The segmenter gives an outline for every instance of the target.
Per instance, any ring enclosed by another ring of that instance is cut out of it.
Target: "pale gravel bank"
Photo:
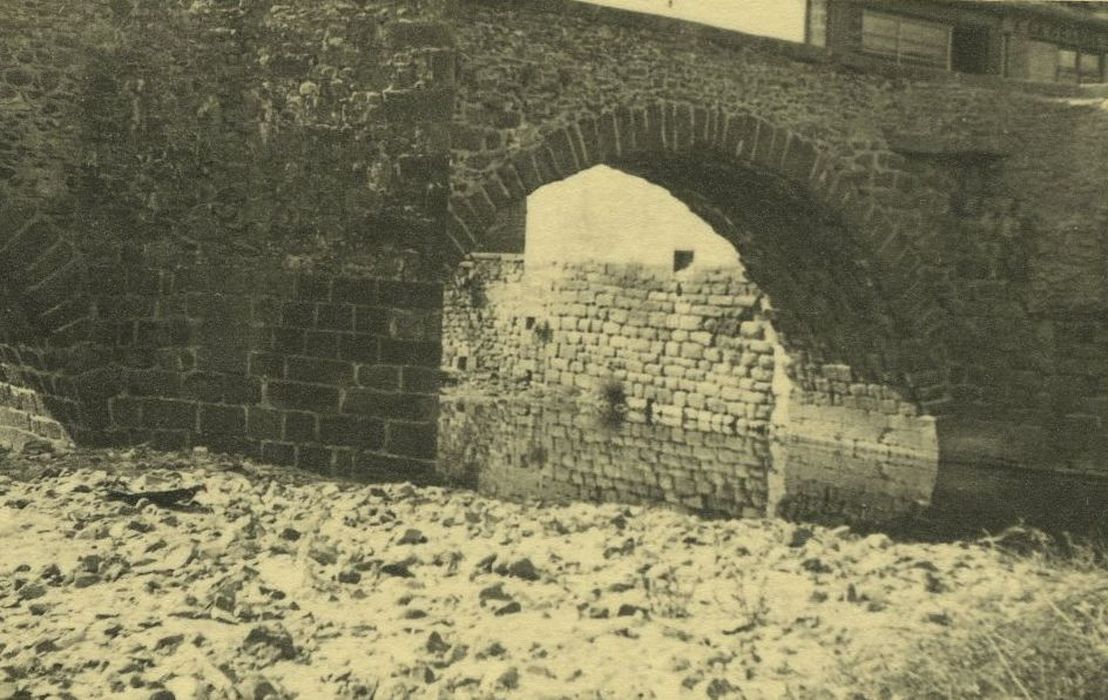
[[[1088,584],[1096,574],[1057,570],[977,544],[899,544],[886,537],[767,520],[709,521],[663,509],[583,504],[560,506],[503,502],[463,491],[400,484],[375,486],[328,482],[293,472],[206,454],[99,451],[9,457],[0,469],[0,698],[474,698],[850,698],[842,671],[858,676],[910,654],[918,639],[966,636],[995,610],[1012,614]],[[104,500],[105,490],[164,490],[201,484],[195,507],[176,510]]]

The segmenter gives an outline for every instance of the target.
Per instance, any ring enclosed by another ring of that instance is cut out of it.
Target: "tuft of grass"
[[[1080,586],[1046,600],[1034,608],[1011,611],[1003,609],[978,613],[975,625],[959,638],[939,637],[920,640],[905,659],[888,663],[864,678],[846,668],[845,674],[857,700],[937,700],[944,699],[1101,700],[1108,697],[1108,579],[1102,576],[1091,578],[1079,574],[1104,571],[1104,545],[1077,543],[1067,537],[1060,541],[1032,528],[1019,527],[980,541],[985,544],[1034,561],[1061,573],[1073,573]]]
[[[600,404],[600,419],[603,426],[612,429],[617,429],[622,425],[627,411],[627,395],[623,384],[614,378],[609,378],[601,381],[597,384],[597,398]]]

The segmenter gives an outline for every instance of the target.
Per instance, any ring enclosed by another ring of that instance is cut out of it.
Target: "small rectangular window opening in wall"
[[[967,26],[957,26],[953,28],[951,47],[951,69],[958,72],[976,74],[985,74],[989,72],[989,32],[986,28]]]
[[[467,369],[468,359],[466,356],[460,356],[456,358],[456,365],[457,369],[463,371]]]
[[[525,317],[525,330],[532,330],[534,327],[536,321],[535,317]]]
[[[694,251],[690,250],[674,250],[673,267],[673,271],[678,272],[687,268],[692,264],[694,257]]]

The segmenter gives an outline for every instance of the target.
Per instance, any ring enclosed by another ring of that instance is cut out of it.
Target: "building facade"
[[[1106,54],[1108,50],[1108,17],[1098,3],[965,2],[938,0],[904,2],[884,0],[809,0],[806,42],[826,48],[835,54],[880,62],[970,74],[981,74],[1042,83],[1091,84],[1106,82]]]

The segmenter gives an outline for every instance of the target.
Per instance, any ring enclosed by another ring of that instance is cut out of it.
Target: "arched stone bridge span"
[[[855,64],[810,47],[766,40],[683,22],[563,1],[474,0],[462,3],[456,23],[458,54],[449,229],[451,244],[460,252],[497,249],[488,232],[537,188],[603,162],[662,184],[737,246],[754,279],[777,304],[786,344],[814,390],[822,364],[849,364],[854,381],[891,387],[937,421],[940,457],[949,474],[963,464],[1102,472],[1105,449],[1104,327],[1091,309],[1106,307],[1103,283],[1105,208],[1086,197],[1107,172],[1104,112],[998,79]],[[1072,246],[1080,235],[1101,243]],[[1093,353],[1101,360],[1074,361]]]

